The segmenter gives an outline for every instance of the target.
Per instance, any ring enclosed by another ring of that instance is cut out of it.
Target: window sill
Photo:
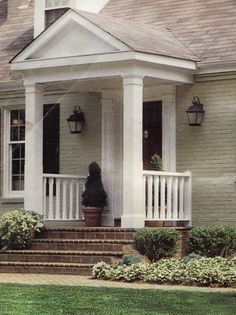
[[[4,204],[20,204],[24,203],[24,198],[21,198],[17,197],[19,198],[15,197],[17,198],[11,197],[7,198],[1,198],[1,203]]]

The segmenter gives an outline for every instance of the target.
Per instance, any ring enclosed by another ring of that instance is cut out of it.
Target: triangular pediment
[[[12,60],[12,62],[16,62],[28,60],[36,60],[51,59],[65,57],[92,55],[98,55],[100,54],[127,51],[131,50],[128,46],[91,22],[73,10],[69,10],[69,11],[43,32],[29,45]]]

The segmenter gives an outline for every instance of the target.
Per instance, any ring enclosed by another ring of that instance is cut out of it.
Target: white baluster
[[[166,210],[165,197],[165,188],[166,180],[164,176],[161,176],[161,204],[160,219],[163,220],[164,220],[166,216],[165,214]]]
[[[172,219],[172,177],[168,177],[167,180],[167,210],[166,219]]]
[[[76,204],[76,208],[75,219],[78,220],[80,219],[80,182],[78,181],[77,180],[75,188],[76,190],[75,194],[76,193],[75,199],[76,201],[75,200]]]
[[[179,177],[175,177],[174,179],[173,188],[173,219],[176,220],[178,219],[178,183]]]
[[[179,218],[180,220],[184,219],[184,177],[181,177],[179,180]]]
[[[61,215],[60,200],[60,193],[61,185],[61,181],[58,177],[56,180],[56,211],[55,218],[56,220],[60,220],[61,219]]]
[[[63,207],[62,218],[63,220],[67,220],[68,219],[67,214],[67,180],[64,179],[63,182]]]
[[[147,176],[144,176],[143,179],[143,187],[144,199],[143,197],[144,205],[145,217],[147,220],[147,185],[146,187],[147,183]]]
[[[47,218],[47,201],[46,190],[47,180],[46,176],[43,180],[43,214],[44,218]]]
[[[73,218],[73,195],[74,197],[73,190],[74,186],[73,181],[72,179],[70,182],[69,188],[70,194],[68,195],[70,195],[69,199],[70,197],[69,202],[69,219],[72,220]]]
[[[48,216],[49,220],[53,220],[54,219],[53,206],[53,188],[54,178],[52,177],[50,178],[49,179],[49,207]]]
[[[152,219],[152,201],[153,197],[152,194],[153,176],[148,176],[148,200],[147,215],[147,219]]]
[[[158,219],[160,219],[159,210],[159,176],[154,176],[154,219],[160,220]]]

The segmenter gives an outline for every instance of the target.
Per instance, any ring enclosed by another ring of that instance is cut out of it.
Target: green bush
[[[152,263],[162,258],[171,257],[176,253],[177,249],[177,243],[179,238],[179,234],[175,230],[166,228],[144,228],[136,232],[134,236],[134,247],[141,255],[145,255]]]
[[[34,212],[21,210],[14,210],[3,215],[0,219],[0,232],[1,238],[2,248],[7,249],[22,249],[27,248],[31,245],[32,233],[33,231],[38,229],[39,226],[42,226],[43,221],[41,215]]]
[[[140,263],[135,265],[127,266],[124,265],[112,268],[112,267],[103,262],[96,264],[93,268],[93,274],[95,278],[125,281],[129,282],[141,280],[147,282],[161,284],[181,284],[186,285],[209,286],[227,287],[236,285],[236,261],[226,259],[222,257],[209,258],[205,257],[194,258],[186,262],[182,259],[179,260],[175,259],[163,259],[155,263],[150,264],[146,263]]]
[[[193,252],[197,254],[204,256],[211,257],[219,256],[226,257],[232,254],[236,249],[236,229],[230,227],[224,226],[210,225],[212,226],[202,226],[193,228],[189,233],[189,237],[188,242],[189,252]]]

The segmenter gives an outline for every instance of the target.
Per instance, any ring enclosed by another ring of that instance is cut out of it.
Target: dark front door
[[[150,170],[150,162],[151,158],[154,154],[158,154],[162,158],[162,101],[155,101],[153,102],[144,102],[143,107],[143,166],[144,170]]]
[[[59,174],[59,104],[48,104],[44,106],[44,110],[43,131],[43,173]]]

